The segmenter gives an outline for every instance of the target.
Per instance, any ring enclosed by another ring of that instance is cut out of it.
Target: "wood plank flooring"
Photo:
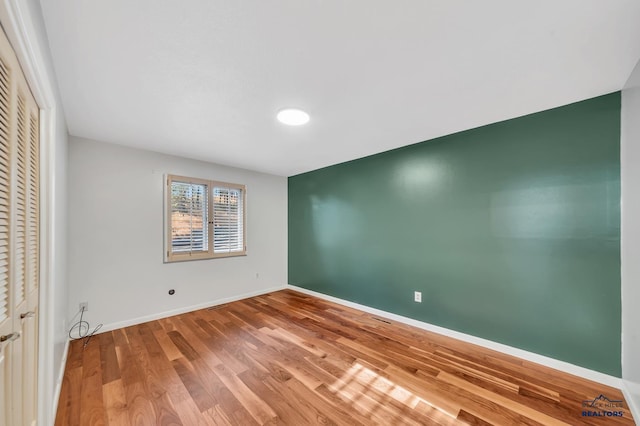
[[[251,425],[276,424],[299,425],[321,424],[328,425],[451,425],[456,424],[495,425],[634,425],[621,391],[519,359],[292,291],[286,290],[100,334],[84,350],[81,341],[71,342],[55,425]],[[584,401],[595,401],[595,407],[607,403],[600,395],[614,401],[622,401],[623,408],[583,407]],[[583,417],[583,412],[621,411],[623,417]]]

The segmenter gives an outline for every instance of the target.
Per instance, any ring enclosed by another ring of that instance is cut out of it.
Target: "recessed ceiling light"
[[[277,118],[281,123],[292,126],[298,126],[306,124],[310,119],[309,114],[299,109],[289,108],[278,111]]]

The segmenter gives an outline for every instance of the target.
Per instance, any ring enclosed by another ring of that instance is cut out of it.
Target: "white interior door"
[[[39,110],[30,91],[16,57],[4,33],[0,29],[0,426],[34,425],[37,418],[37,359],[39,280]]]
[[[25,305],[18,312],[18,318],[22,335],[22,369],[21,385],[23,394],[22,401],[22,417],[24,425],[35,425],[37,418],[37,388],[38,330],[39,274],[39,185],[39,109],[28,88],[25,81],[24,91],[26,99],[25,115],[26,113],[25,150],[27,155],[26,195],[25,270]]]
[[[11,269],[12,254],[11,249],[12,225],[11,221],[12,193],[12,172],[13,144],[12,124],[13,116],[11,107],[12,101],[11,97],[13,86],[11,79],[10,60],[4,52],[11,49],[3,33],[0,37],[0,426],[11,425],[13,416],[12,408],[12,346],[17,336],[14,326],[14,311],[15,299],[13,293],[13,283]]]

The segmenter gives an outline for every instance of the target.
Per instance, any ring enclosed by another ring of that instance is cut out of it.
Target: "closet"
[[[39,109],[32,95],[14,52],[3,31],[0,28],[0,426],[35,425],[37,417],[38,308],[39,294],[39,190],[40,186],[39,167]]]

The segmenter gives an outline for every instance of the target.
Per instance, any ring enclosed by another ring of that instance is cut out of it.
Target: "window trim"
[[[165,182],[164,189],[164,202],[165,206],[164,211],[164,263],[170,263],[186,261],[210,259],[245,256],[247,255],[246,233],[246,219],[247,215],[246,196],[246,186],[244,185],[221,181],[166,174],[164,178]],[[207,201],[208,217],[207,232],[209,244],[208,251],[199,253],[172,253],[172,238],[171,234],[172,228],[171,205],[171,188],[174,181],[186,183],[207,185]],[[215,187],[239,189],[242,193],[242,225],[243,229],[242,236],[242,242],[243,250],[223,253],[214,253],[213,200],[213,190]]]

